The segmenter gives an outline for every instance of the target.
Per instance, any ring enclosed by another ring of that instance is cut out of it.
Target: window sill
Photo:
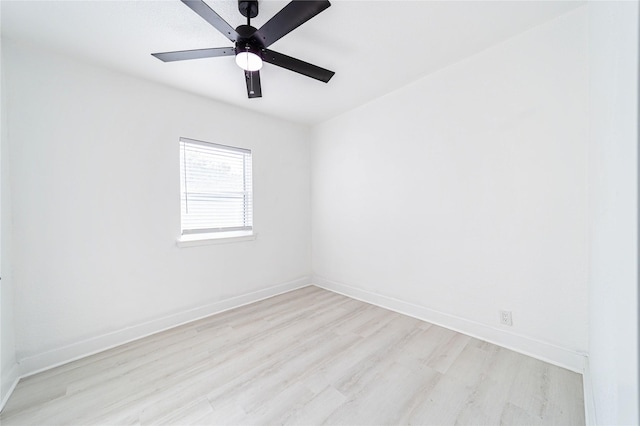
[[[201,234],[182,235],[178,238],[176,243],[178,247],[191,247],[207,245],[222,244],[239,242],[255,240],[257,238],[257,234],[250,231],[249,232],[243,231],[233,231],[229,232]]]

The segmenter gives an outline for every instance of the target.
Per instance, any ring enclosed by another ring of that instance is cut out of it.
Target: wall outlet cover
[[[512,318],[512,313],[511,311],[501,310],[500,313],[500,323],[504,325],[511,326],[513,325]]]

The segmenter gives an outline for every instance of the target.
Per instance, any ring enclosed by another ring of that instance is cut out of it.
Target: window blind
[[[250,150],[204,142],[180,137],[181,205],[181,226],[182,234],[208,233],[229,231],[252,230],[252,158]]]

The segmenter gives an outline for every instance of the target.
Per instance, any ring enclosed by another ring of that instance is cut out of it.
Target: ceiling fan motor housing
[[[241,25],[236,28],[236,31],[239,36],[236,41],[235,46],[235,50],[236,54],[243,52],[247,52],[253,53],[264,59],[263,56],[264,49],[264,44],[260,38],[256,36],[257,29],[249,25]]]

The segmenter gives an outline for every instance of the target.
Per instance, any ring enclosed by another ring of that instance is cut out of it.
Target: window
[[[252,231],[252,158],[251,150],[180,138],[181,204],[181,236],[209,234],[213,237],[241,235],[250,235]]]

